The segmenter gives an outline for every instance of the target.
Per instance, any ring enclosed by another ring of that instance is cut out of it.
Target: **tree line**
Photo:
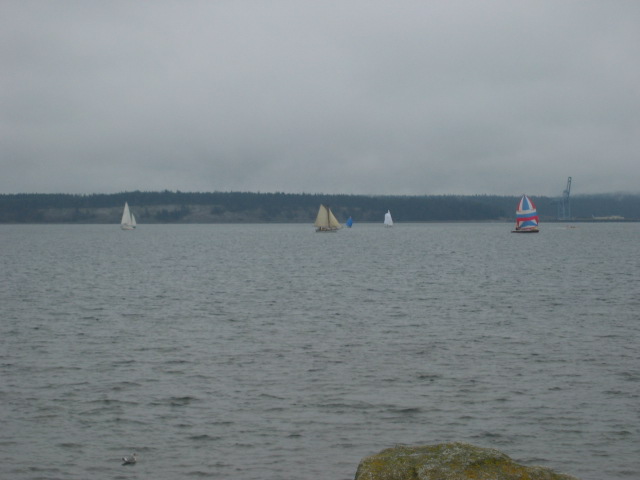
[[[112,194],[0,194],[0,223],[112,223],[116,221],[126,200],[140,222],[156,223],[307,222],[313,222],[319,204],[329,205],[340,220],[344,221],[350,216],[359,222],[381,222],[385,211],[390,210],[396,222],[459,221],[507,221],[513,219],[519,197],[490,195],[428,195],[418,196],[323,194],[310,194],[238,192],[185,192],[164,190],[160,192],[131,191]],[[640,220],[640,194],[600,194],[596,195],[577,195],[571,198],[571,215],[573,219],[591,219],[595,217],[620,216],[627,220]],[[552,221],[557,218],[559,198],[532,196],[542,221]]]

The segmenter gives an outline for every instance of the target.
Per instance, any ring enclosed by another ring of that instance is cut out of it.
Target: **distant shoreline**
[[[139,224],[181,224],[306,223],[313,222],[320,204],[329,205],[339,220],[344,221],[351,216],[356,223],[382,223],[385,211],[390,210],[397,223],[422,222],[512,222],[519,196],[470,195],[376,196],[229,192],[197,193],[175,192],[143,192],[135,191],[115,194],[72,195],[68,194],[0,194],[0,223],[9,224],[40,223],[67,224],[111,224],[120,222],[123,206],[127,201]],[[569,219],[560,219],[558,213],[559,198],[533,197],[541,222],[632,222],[640,220],[640,194],[579,195],[571,199],[571,215]]]

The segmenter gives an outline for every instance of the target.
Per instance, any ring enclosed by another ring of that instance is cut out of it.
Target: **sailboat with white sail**
[[[343,227],[336,218],[329,207],[321,204],[314,224],[316,228],[316,232],[335,232]]]
[[[121,221],[121,230],[132,230],[136,228],[137,224],[135,217],[131,212],[126,201],[125,204]]]
[[[539,233],[538,224],[538,216],[536,208],[533,202],[527,195],[523,195],[518,204],[516,212],[516,225],[512,233]]]
[[[389,210],[388,210],[384,218],[384,223],[385,227],[391,227],[393,226],[393,222],[392,217]]]

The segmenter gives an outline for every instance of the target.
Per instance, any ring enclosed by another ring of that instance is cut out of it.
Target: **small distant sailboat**
[[[121,223],[121,230],[131,230],[135,229],[137,225],[135,217],[130,211],[129,207],[127,202],[125,202]]]
[[[314,224],[316,228],[316,232],[334,232],[343,227],[336,218],[329,207],[321,204]]]
[[[523,194],[518,204],[516,212],[516,225],[512,233],[539,233],[538,224],[538,218],[536,207],[529,197]]]
[[[384,223],[385,227],[392,227],[393,225],[393,221],[389,209],[388,211],[385,215],[384,219]]]
[[[347,219],[346,223],[345,223],[348,228],[351,228],[353,224],[353,220],[351,216]]]

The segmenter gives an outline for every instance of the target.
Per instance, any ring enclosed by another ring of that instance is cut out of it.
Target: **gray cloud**
[[[404,1],[393,3],[378,1],[203,1],[107,2],[10,0],[0,3],[0,136],[0,192],[114,192],[126,190],[220,190],[394,194],[560,194],[569,174],[574,178],[574,192],[639,191],[640,101],[640,6],[637,2],[531,1]]]

